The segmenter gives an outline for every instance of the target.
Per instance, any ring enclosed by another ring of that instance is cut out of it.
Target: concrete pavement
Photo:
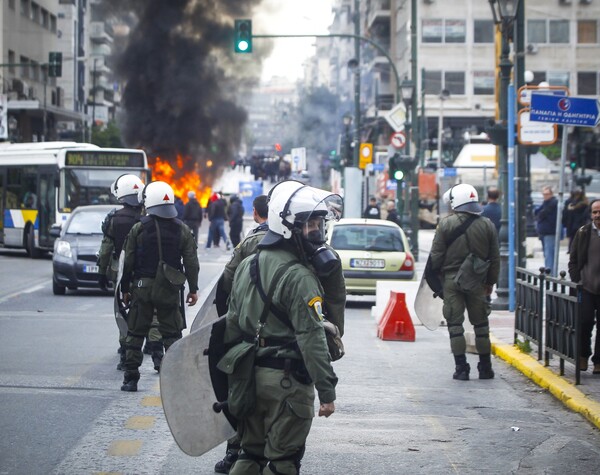
[[[585,372],[581,372],[581,385],[575,385],[575,366],[565,361],[563,377],[560,375],[559,358],[551,358],[548,367],[544,366],[544,361],[537,361],[537,347],[532,344],[532,350],[529,355],[522,352],[514,344],[514,325],[515,317],[514,312],[504,311],[492,311],[490,318],[490,327],[492,335],[492,350],[495,355],[517,369],[534,382],[551,393],[555,397],[572,410],[581,414],[593,424],[600,429],[600,375],[592,374],[593,365],[590,360],[589,369]],[[544,265],[543,256],[540,241],[536,238],[527,238],[528,257],[526,269],[537,270]],[[417,269],[420,277],[424,268],[433,237],[434,231],[425,230],[419,233],[420,260],[417,264]],[[559,272],[567,269],[568,253],[565,240],[561,246],[559,261]]]

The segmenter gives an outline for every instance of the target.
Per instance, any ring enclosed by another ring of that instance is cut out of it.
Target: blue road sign
[[[566,125],[590,127],[596,126],[600,121],[600,102],[595,98],[571,97],[559,97],[542,94],[533,93],[531,98],[530,115],[530,121],[547,122]]]
[[[457,176],[457,169],[455,168],[442,168],[443,174],[443,176],[448,177],[453,177]]]
[[[373,171],[383,171],[384,169],[384,164],[382,163],[374,163],[376,164],[372,164],[372,167]]]

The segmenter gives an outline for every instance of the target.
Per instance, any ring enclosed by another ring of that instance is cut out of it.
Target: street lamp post
[[[415,219],[415,210],[418,213],[418,203],[415,209],[415,201],[419,196],[415,196],[415,167],[411,165],[403,182],[409,186],[402,186],[398,183],[397,195],[398,195],[397,207],[401,222],[401,226],[409,235],[412,246],[413,257],[418,260],[418,214]],[[406,109],[405,131],[406,137],[405,154],[410,157],[411,155],[411,129],[415,130],[411,121],[414,121],[414,117],[411,112],[411,106],[414,99],[415,83],[406,77],[398,87],[401,97]],[[416,165],[417,161],[411,158],[411,162]],[[400,200],[402,200],[402,207],[400,201]],[[418,186],[416,190],[418,193]]]
[[[443,142],[443,130],[444,108],[445,101],[450,97],[450,93],[447,89],[443,89],[438,96],[440,100],[440,111],[438,119],[437,156],[437,165],[436,169],[437,183],[437,220],[438,224],[441,216],[441,206],[440,202],[441,192],[441,174],[442,164]]]
[[[508,185],[508,145],[507,134],[515,132],[507,130],[508,108],[508,88],[510,81],[513,64],[509,58],[511,38],[520,0],[489,0],[494,22],[500,29],[502,39],[499,66],[500,70],[500,84],[498,97],[499,121],[498,127],[502,129],[503,137],[499,147],[500,172],[502,195],[502,211],[501,226],[499,234],[500,254],[500,273],[496,289],[497,296],[492,305],[495,310],[507,310],[509,306],[508,271],[509,265],[508,258],[514,259],[514,256],[509,256],[508,242],[509,232],[513,231],[508,229],[508,204],[509,200]]]

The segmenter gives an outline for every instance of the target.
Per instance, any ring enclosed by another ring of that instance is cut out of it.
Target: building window
[[[54,15],[50,15],[50,31],[53,31],[51,32],[56,33],[57,29],[57,17]]]
[[[14,51],[10,50],[8,52],[8,61],[10,65],[9,68],[9,72],[14,74],[15,72],[15,67],[14,65],[16,61],[16,56]]]
[[[25,17],[29,17],[30,4],[29,0],[21,0],[20,3],[20,9],[21,15]]]
[[[465,43],[466,35],[466,24],[465,20],[445,20],[444,37],[445,43]]]
[[[422,43],[465,43],[466,39],[466,24],[465,20],[454,20],[428,19],[422,21]]]
[[[465,72],[446,72],[444,76],[444,89],[446,89],[453,95],[465,95]]]
[[[549,43],[568,44],[569,42],[569,20],[550,20],[549,25]]]
[[[494,24],[492,20],[474,20],[474,43],[494,43]]]
[[[596,44],[598,41],[597,29],[598,30],[597,20],[579,20],[577,23],[577,42],[580,44]]]
[[[437,95],[441,93],[442,87],[442,75],[441,71],[437,71],[425,70],[425,79],[424,90],[425,94],[433,94]]]
[[[15,0],[9,0],[8,3],[10,9],[15,10],[16,7]]]
[[[569,72],[565,71],[549,71],[547,75],[547,79],[546,79],[550,86],[564,86],[569,87]]]
[[[30,71],[29,68],[29,60],[26,56],[22,56],[20,57],[21,69],[21,76],[24,78],[29,78]]]
[[[49,26],[49,12],[43,8],[41,10],[41,24],[46,28],[50,27]]]
[[[31,8],[31,20],[36,23],[39,23],[40,19],[40,8],[38,4],[33,2],[32,1]]]
[[[585,95],[596,96],[598,91],[598,74],[595,72],[577,72],[578,94],[581,95]]]
[[[527,20],[527,43],[547,43],[546,28],[546,20]]]
[[[473,71],[473,91],[474,95],[493,95],[495,92],[495,76],[493,71]]]
[[[423,20],[422,25],[422,43],[442,43],[443,31],[443,20],[427,19],[429,20]]]

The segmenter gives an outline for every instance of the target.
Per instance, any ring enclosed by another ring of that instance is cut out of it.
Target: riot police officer
[[[149,184],[142,190],[140,202],[144,205],[147,215],[134,225],[126,239],[124,267],[121,288],[124,303],[131,301],[131,308],[129,312],[124,381],[121,390],[126,391],[137,391],[137,384],[140,378],[139,367],[143,360],[142,349],[143,340],[150,326],[155,311],[166,352],[175,341],[182,337],[181,330],[186,327],[184,309],[180,307],[180,293],[183,289],[183,284],[187,279],[189,290],[186,300],[190,307],[197,302],[198,279],[199,265],[197,255],[197,244],[189,228],[176,218],[177,211],[174,205],[174,194],[172,188],[165,182],[157,181]]]
[[[139,221],[141,214],[141,205],[138,200],[138,195],[145,185],[138,176],[133,174],[123,174],[111,186],[111,191],[124,208],[112,210],[106,217],[102,224],[103,238],[97,263],[99,267],[99,285],[101,289],[107,290],[108,279],[116,286],[118,264],[119,258],[127,235],[135,223]],[[147,350],[151,355],[156,369],[158,369],[163,355],[163,348],[161,336],[158,330],[158,323],[155,317],[148,333],[146,346]],[[123,370],[125,359],[125,341],[126,335],[120,332],[119,341],[119,348],[120,360],[117,366],[117,370]]]
[[[285,185],[269,202],[269,229],[258,246],[258,252],[241,263],[236,271],[229,302],[225,339],[229,343],[239,342],[224,356],[219,365],[226,365],[242,353],[239,346],[250,343],[251,351],[255,351],[255,366],[250,368],[255,377],[255,389],[249,392],[240,391],[236,382],[249,376],[235,372],[230,376],[229,411],[241,420],[238,427],[242,449],[239,457],[231,469],[230,474],[257,473],[262,468],[262,474],[298,473],[305,444],[314,415],[313,403],[315,388],[320,400],[319,415],[327,417],[333,413],[337,379],[331,365],[323,323],[323,288],[308,263],[325,270],[339,260],[331,251],[323,250],[325,221],[333,216],[327,203],[336,201],[338,211],[342,205],[340,197],[308,186]],[[254,410],[243,411],[243,405],[255,399]]]
[[[291,180],[278,183],[271,191],[268,197],[262,194],[253,200],[253,217],[258,226],[251,230],[242,242],[234,248],[232,257],[224,269],[218,289],[223,292],[217,292],[217,301],[219,311],[219,304],[225,309],[218,314],[223,314],[227,311],[224,303],[231,290],[236,269],[245,258],[256,253],[259,244],[269,229],[268,224],[268,200],[273,199],[282,190],[294,190],[304,186],[301,182]],[[317,275],[324,291],[324,307],[327,320],[335,324],[343,336],[344,324],[344,316],[346,297],[345,283],[338,255],[338,265],[332,265],[330,269],[316,269],[309,261],[309,268]],[[225,457],[215,465],[215,473],[228,473],[233,463],[237,460],[240,446],[239,437],[235,436],[228,440]],[[332,252],[336,252],[324,243]]]

